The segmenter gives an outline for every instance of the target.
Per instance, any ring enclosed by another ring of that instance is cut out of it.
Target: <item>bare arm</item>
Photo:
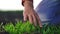
[[[32,25],[33,23],[36,27],[37,23],[38,23],[41,28],[42,26],[42,24],[39,17],[35,11],[34,10],[33,4],[33,0],[22,0],[22,4],[24,7],[24,13],[23,11],[24,21],[28,20],[26,19],[28,18]]]
[[[29,6],[33,6],[33,0],[22,0],[22,4],[24,7],[26,4],[29,4]],[[25,5],[24,5],[24,4],[25,4]]]

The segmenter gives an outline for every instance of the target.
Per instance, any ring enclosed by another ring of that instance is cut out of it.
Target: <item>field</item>
[[[0,22],[2,22],[4,24],[9,22],[13,22],[14,23],[18,20],[22,20],[23,18],[23,13],[22,15],[23,11],[21,10],[20,12],[19,10],[13,11],[1,11],[0,9]]]
[[[41,27],[40,29],[39,25],[35,26],[32,24],[31,25],[29,21],[25,22],[21,21],[23,20],[22,11],[8,11],[10,12],[7,11],[3,12],[5,11],[0,11],[0,34],[60,34],[60,25],[55,25],[57,26],[53,25],[43,25],[42,29]]]

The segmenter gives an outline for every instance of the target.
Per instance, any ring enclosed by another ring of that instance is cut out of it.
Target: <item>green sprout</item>
[[[60,26],[56,26],[52,25],[54,26],[50,25],[52,26],[46,25],[44,25],[41,30],[40,28],[37,24],[37,26],[34,26],[32,23],[31,25],[29,21],[25,22],[20,21],[18,22],[14,25],[11,23],[4,25],[4,29],[8,32],[10,33],[8,34],[60,34]]]

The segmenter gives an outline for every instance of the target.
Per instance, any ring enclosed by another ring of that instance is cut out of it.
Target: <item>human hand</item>
[[[29,20],[31,24],[34,24],[35,26],[40,25],[38,26],[42,27],[42,24],[38,15],[33,8],[25,8],[24,12],[23,13],[24,21],[25,21]],[[39,24],[37,24],[37,23],[38,23]]]
[[[23,13],[24,21],[25,21],[29,20],[32,25],[33,23],[36,27],[38,24],[41,28],[42,26],[42,24],[38,15],[35,11],[33,7],[33,2],[31,1],[25,1],[24,4],[24,9]]]

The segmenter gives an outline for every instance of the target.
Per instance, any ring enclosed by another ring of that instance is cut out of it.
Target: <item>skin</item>
[[[35,10],[34,10],[33,6],[33,2],[32,2],[28,0],[23,0],[26,1],[22,4],[24,4],[24,8],[23,15],[24,21],[25,21],[29,20],[31,24],[34,24],[35,26],[40,25],[38,26],[42,27],[42,22],[41,22],[39,17]],[[37,24],[37,23],[38,23],[39,24]]]

